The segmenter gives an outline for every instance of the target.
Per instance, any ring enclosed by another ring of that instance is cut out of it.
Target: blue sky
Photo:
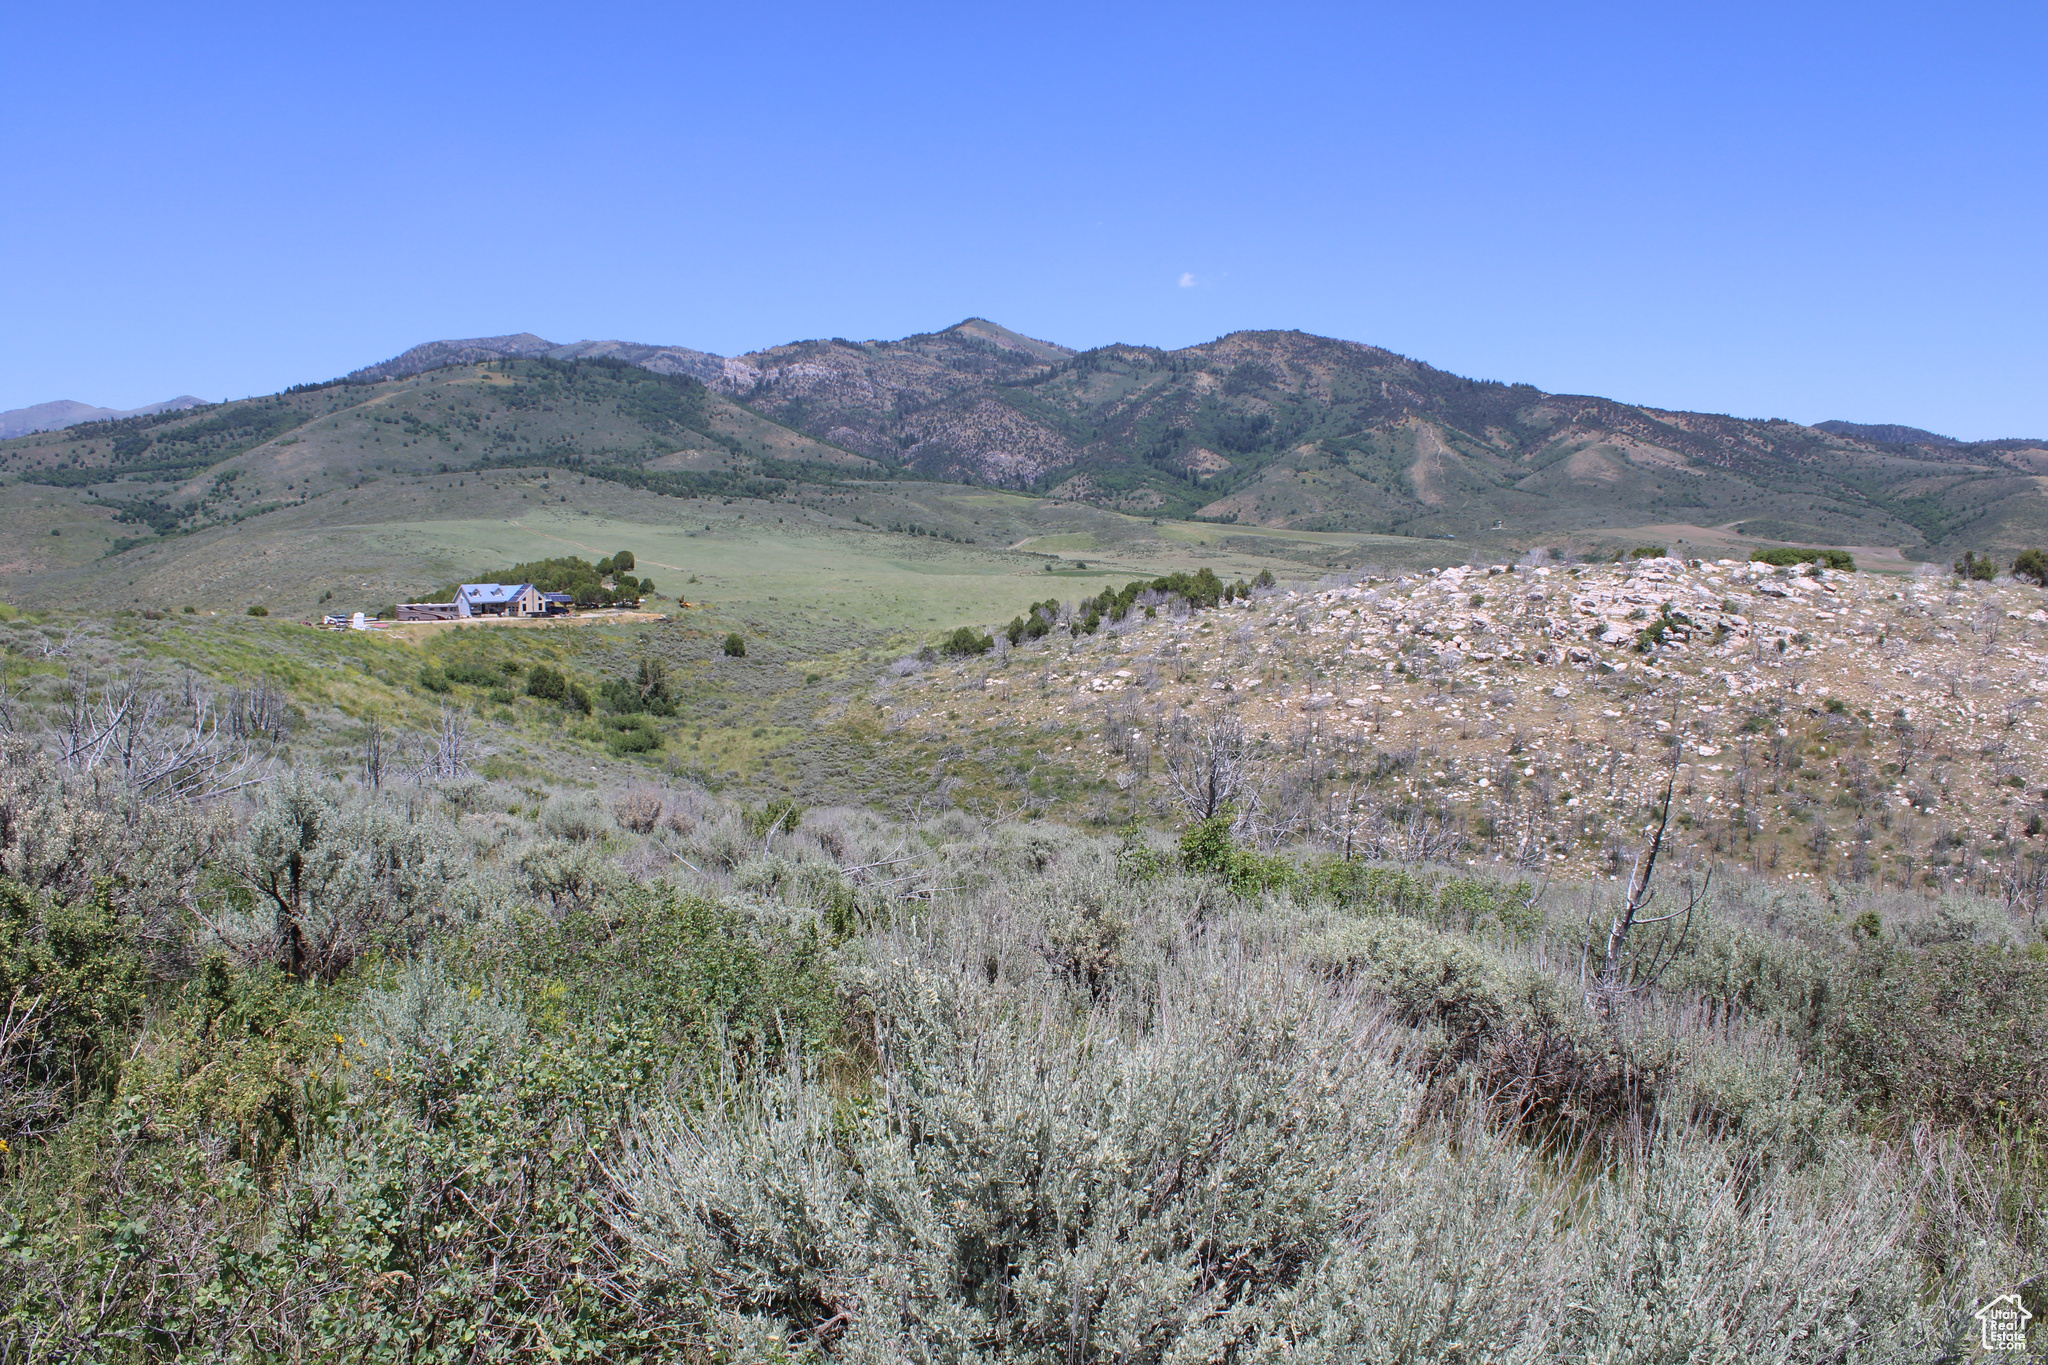
[[[61,397],[124,407],[184,392],[234,398],[338,374],[428,339],[530,330],[559,341],[614,337],[733,353],[810,336],[893,337],[980,315],[1065,344],[1192,344],[1238,328],[1297,328],[1380,344],[1462,374],[1743,416],[1907,422],[1967,438],[2048,434],[2048,116],[2041,98],[2048,6],[2029,5],[836,5],[22,6],[8,14],[0,120],[0,409]]]

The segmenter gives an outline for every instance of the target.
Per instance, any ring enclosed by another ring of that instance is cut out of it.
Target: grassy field
[[[1080,505],[950,485],[895,483],[811,487],[789,501],[665,496],[556,470],[393,475],[196,534],[153,539],[110,558],[106,553],[125,528],[83,504],[77,491],[20,483],[0,487],[0,594],[29,606],[238,612],[258,603],[279,616],[376,609],[460,579],[555,555],[597,558],[630,548],[663,595],[682,593],[743,615],[796,610],[885,630],[997,623],[1051,593],[1034,580],[1055,564],[1063,577],[1117,581],[1207,566],[1223,577],[1302,577],[1365,560],[1411,566],[1461,562],[1473,549],[1449,542],[1319,534],[1153,521]]]

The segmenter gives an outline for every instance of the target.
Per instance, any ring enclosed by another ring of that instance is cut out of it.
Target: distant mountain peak
[[[1025,335],[981,317],[973,316],[946,328],[938,335],[963,335],[1027,353],[1053,364],[1077,353],[1070,348]]]
[[[188,394],[176,398],[125,410],[99,407],[71,400],[57,400],[14,410],[0,411],[0,440],[46,431],[58,430],[87,422],[135,417],[207,405],[208,401]]]
[[[542,357],[558,360],[613,358],[659,373],[682,374],[707,382],[719,377],[723,368],[722,357],[685,347],[650,345],[612,340],[584,340],[564,346],[528,332],[503,336],[435,341],[418,345],[387,361],[351,372],[346,378],[358,383],[401,378],[452,365],[474,364],[497,359]]]
[[[434,341],[415,346],[387,361],[351,372],[346,378],[359,382],[373,382],[380,379],[400,378],[449,365],[478,363],[482,361],[544,354],[555,348],[556,344],[529,332],[504,336]]]

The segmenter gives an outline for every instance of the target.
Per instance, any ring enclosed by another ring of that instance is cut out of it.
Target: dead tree
[[[1242,722],[1233,714],[1222,713],[1201,724],[1182,713],[1162,729],[1159,749],[1168,778],[1186,811],[1197,821],[1212,818],[1235,803],[1246,787],[1249,775],[1249,747]]]
[[[1589,940],[1581,954],[1581,983],[1587,1005],[1602,1022],[1611,1022],[1618,1001],[1651,988],[1683,951],[1696,912],[1704,905],[1711,882],[1711,868],[1699,888],[1687,882],[1685,907],[1657,917],[1645,914],[1656,894],[1652,885],[1658,858],[1669,821],[1676,774],[1674,760],[1650,842],[1635,861],[1621,907],[1616,911],[1606,936],[1600,970],[1589,984],[1586,976],[1592,947]],[[1630,940],[1640,929],[1652,925],[1667,925],[1683,919],[1675,937],[1666,929],[1646,957],[1629,953]]]
[[[411,776],[416,784],[423,786],[430,782],[454,780],[467,776],[476,754],[476,746],[471,742],[465,716],[445,704],[441,709],[441,725],[438,734],[421,739],[416,750]]]
[[[104,772],[115,772],[131,791],[146,801],[191,802],[212,800],[255,784],[261,778],[251,775],[259,759],[245,738],[228,732],[206,694],[187,691],[187,701],[181,705],[135,676],[110,678],[95,697],[89,675],[76,676],[62,730],[55,736],[58,759],[73,772],[96,779]]]
[[[2009,913],[2024,911],[2029,915],[2030,926],[2038,929],[2044,898],[2048,896],[2048,854],[2031,852],[2016,853],[2011,867],[2004,879],[2003,891]]]

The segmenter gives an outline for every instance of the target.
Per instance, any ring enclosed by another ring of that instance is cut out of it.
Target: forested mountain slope
[[[1645,525],[1724,527],[1763,540],[1920,547],[2019,547],[2040,538],[2048,516],[2036,478],[2048,470],[2048,441],[1959,442],[1911,427],[1833,422],[1817,425],[1658,409],[1595,396],[1548,393],[1527,385],[1468,379],[1380,348],[1293,331],[1242,332],[1178,351],[1118,344],[1079,353],[973,318],[943,331],[891,341],[811,340],[728,359],[685,348],[588,341],[563,347],[529,335],[429,344],[354,377],[369,378],[489,355],[609,356],[664,373],[684,374],[809,436],[923,476],[1046,493],[1129,512],[1319,530],[1462,537],[1491,530],[1535,538]]]

